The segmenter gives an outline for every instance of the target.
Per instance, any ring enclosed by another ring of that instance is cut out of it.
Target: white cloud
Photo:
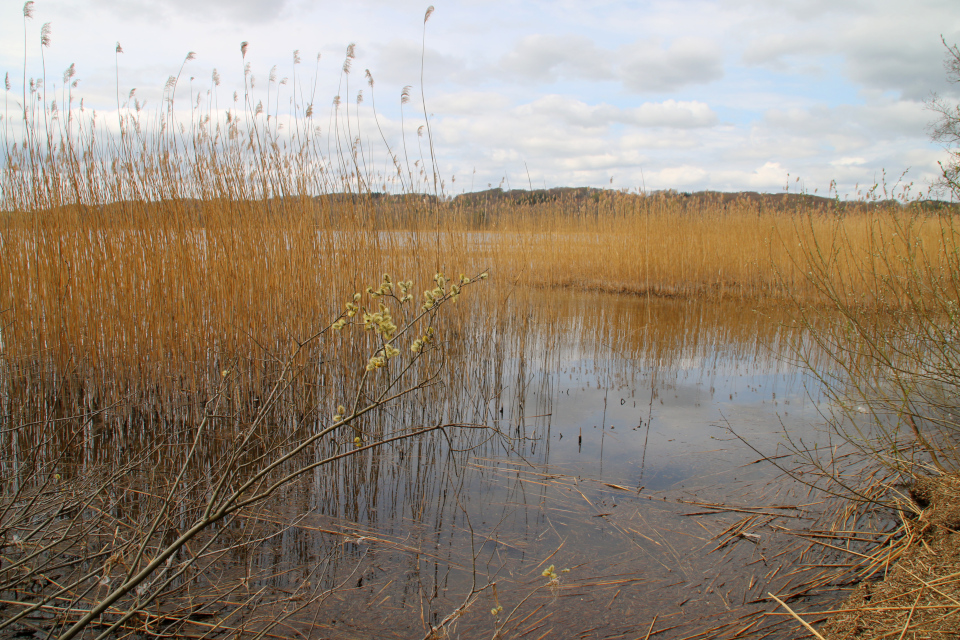
[[[498,65],[505,73],[540,83],[551,83],[563,78],[597,80],[606,80],[614,77],[611,61],[611,52],[599,47],[587,37],[574,35],[546,35],[539,34],[523,37],[514,49],[501,58]]]
[[[867,163],[867,159],[862,157],[843,157],[830,162],[831,165],[837,167],[861,166]]]
[[[744,64],[754,66],[762,66],[777,71],[789,71],[791,66],[785,58],[809,59],[810,56],[833,52],[834,48],[827,33],[803,32],[790,34],[778,33],[764,35],[748,43],[743,52],[742,57]]]
[[[466,63],[460,56],[441,52],[432,47],[422,48],[421,44],[412,40],[393,39],[385,44],[372,46],[375,51],[373,62],[368,63],[376,81],[384,80],[403,85],[412,84],[420,79],[422,58],[425,76],[431,78],[443,78],[447,81],[458,82],[468,82],[470,78]]]
[[[652,41],[639,41],[624,48],[621,53],[625,59],[620,68],[621,77],[626,88],[636,92],[669,92],[694,84],[703,84],[720,79],[724,75],[722,51],[718,44],[710,40],[688,37],[679,37],[665,48]]]
[[[707,172],[703,167],[692,165],[683,165],[681,166],[665,168],[650,174],[650,179],[655,187],[664,188],[659,185],[677,185],[673,188],[681,189],[686,187],[697,186],[701,184],[707,176]]]
[[[854,81],[867,87],[898,92],[904,98],[910,100],[922,100],[928,98],[932,90],[949,91],[950,87],[946,85],[942,63],[944,59],[945,49],[940,41],[937,25],[930,23],[930,17],[924,15],[922,24],[917,24],[918,16],[914,15],[897,20],[863,20],[843,36],[843,45],[846,73]],[[960,33],[960,20],[954,19],[951,24],[940,25],[955,42]]]
[[[533,184],[665,188],[781,189],[787,172],[823,189],[836,178],[844,193],[879,176],[912,167],[908,178],[921,183],[935,176],[944,152],[929,142],[926,126],[935,117],[922,103],[933,89],[951,100],[960,99],[960,87],[944,83],[942,32],[949,42],[960,42],[960,19],[955,0],[916,0],[909,10],[898,0],[684,0],[524,3],[470,0],[439,6],[428,25],[423,47],[423,7],[407,0],[367,0],[323,6],[307,0],[214,0],[204,3],[181,0],[91,0],[85,3],[45,0],[28,26],[27,77],[42,74],[37,38],[41,23],[53,21],[54,41],[44,54],[50,89],[70,62],[76,62],[85,104],[108,118],[116,103],[115,41],[122,41],[126,52],[119,59],[120,93],[138,86],[137,96],[158,108],[165,79],[178,71],[186,51],[197,50],[198,58],[186,66],[180,88],[185,99],[207,89],[214,66],[225,78],[217,98],[221,109],[231,105],[231,94],[244,83],[238,42],[248,39],[258,101],[266,92],[269,69],[277,64],[279,77],[292,76],[291,50],[300,48],[304,62],[295,72],[305,95],[314,95],[318,124],[329,129],[327,106],[338,92],[354,107],[357,90],[365,91],[359,122],[376,155],[383,144],[366,110],[372,104],[362,70],[372,70],[381,128],[395,152],[400,146],[400,88],[413,84],[412,102],[402,111],[412,160],[419,153],[415,131],[423,120],[419,81],[422,55],[426,97],[443,175],[457,174],[460,189],[467,174],[478,188],[507,176],[515,186]],[[0,73],[11,71],[11,109],[21,95],[23,27],[19,3],[0,3]],[[348,95],[339,71],[346,45],[358,43]],[[315,76],[314,59],[318,50],[324,53]],[[280,98],[281,109],[290,102],[288,92]]]
[[[748,66],[760,66],[779,72],[790,71],[804,73],[839,71],[859,87],[892,92],[907,100],[924,100],[934,90],[942,92],[952,90],[944,81],[942,63],[945,51],[940,39],[942,34],[949,43],[960,39],[960,18],[953,0],[926,0],[916,3],[907,11],[902,3],[895,0],[821,2],[817,0],[771,3],[749,0],[740,4],[752,15],[738,29],[747,43],[743,50],[742,61]]]
[[[767,162],[744,177],[746,182],[755,189],[770,189],[779,186],[784,183],[788,173],[782,165],[778,162]],[[729,180],[729,184],[735,184],[738,180]]]
[[[725,190],[752,190],[766,192],[781,191],[787,179],[788,172],[779,162],[767,162],[760,166],[752,169],[739,169],[731,170],[721,169],[710,171],[698,166],[686,165],[666,168],[650,174],[649,180],[659,188],[679,188]],[[678,185],[673,187],[668,185]]]
[[[658,126],[680,128],[707,127],[715,125],[718,120],[717,116],[706,103],[698,101],[683,101],[667,100],[660,103],[644,103],[639,107],[630,110],[633,120],[632,124],[648,127],[654,127]]]
[[[769,127],[807,136],[840,135],[863,137],[872,140],[887,140],[906,136],[923,138],[932,115],[921,102],[887,101],[879,104],[861,105],[841,105],[837,107],[818,105],[809,108],[769,109],[764,116],[764,123]]]
[[[681,102],[670,100],[658,103],[645,102],[638,107],[628,108],[620,108],[608,104],[590,105],[572,98],[558,95],[547,95],[517,109],[519,113],[527,115],[534,114],[545,116],[562,121],[566,124],[589,129],[604,129],[613,124],[622,124],[643,127],[665,127],[684,128],[713,126],[717,121],[717,117],[707,104],[695,101]]]
[[[592,82],[617,80],[627,91],[642,93],[670,92],[690,85],[703,84],[723,77],[722,51],[719,45],[711,40],[686,36],[678,37],[666,46],[658,39],[639,39],[629,44],[613,48],[603,48],[585,36],[537,34],[523,37],[511,51],[500,59],[497,69],[516,79],[539,84],[548,84],[563,80],[580,80]]]
[[[436,113],[446,116],[456,116],[471,115],[502,111],[510,107],[510,100],[501,93],[490,91],[461,91],[450,93],[446,93],[431,97],[429,103],[430,109]]]
[[[700,143],[700,138],[696,129],[686,130],[664,129],[654,129],[635,132],[628,132],[620,137],[620,144],[625,149],[643,149],[671,151],[675,152],[696,148]]]
[[[276,20],[286,13],[291,0],[206,0],[199,2],[191,0],[96,0],[92,4],[113,13],[141,19],[148,17],[176,20],[187,18],[201,18],[215,20],[227,19],[233,21],[250,23]]]

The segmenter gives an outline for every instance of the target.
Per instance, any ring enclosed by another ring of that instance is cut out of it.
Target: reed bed
[[[951,218],[923,215],[901,208],[833,216],[823,212],[757,214],[748,203],[714,206],[694,215],[672,200],[610,195],[598,202],[596,216],[577,216],[561,201],[534,213],[520,209],[480,226],[470,225],[471,214],[456,203],[343,195],[244,202],[229,193],[207,198],[149,202],[107,202],[30,212],[10,211],[3,218],[0,274],[6,362],[25,362],[41,354],[60,371],[81,371],[100,384],[153,384],[176,377],[186,389],[198,389],[216,378],[224,362],[240,357],[252,364],[261,348],[274,348],[291,336],[303,336],[340,312],[344,303],[386,272],[428,283],[443,268],[475,273],[487,268],[499,284],[484,296],[482,323],[495,326],[517,309],[505,302],[517,286],[564,288],[657,296],[826,303],[831,293],[868,310],[896,310],[939,286],[955,288],[957,232]],[[921,276],[912,293],[892,291],[889,284]],[[923,251],[923,273],[909,256]],[[823,262],[812,272],[818,254]]]
[[[893,301],[873,298],[884,278],[903,278],[908,272],[896,266],[912,250],[896,239],[903,226],[912,227],[911,241],[936,260],[936,267],[949,272],[957,242],[957,229],[943,217],[926,213],[918,207],[890,201],[880,205],[864,203],[847,204],[810,198],[796,202],[755,199],[746,195],[730,198],[722,194],[693,198],[661,194],[650,195],[610,192],[593,193],[590,198],[559,197],[555,203],[501,205],[481,218],[498,253],[495,263],[507,276],[532,285],[582,288],[624,293],[682,296],[822,300],[821,290],[809,283],[809,253],[816,251],[837,251],[843,244],[845,260],[832,262],[827,271],[835,283],[848,283],[849,295],[878,304],[897,304]],[[474,198],[467,207],[484,208]]]
[[[244,86],[230,102],[219,95],[219,75],[213,70],[211,87],[186,105],[176,99],[183,69],[167,81],[161,106],[149,113],[132,92],[109,119],[77,104],[74,66],[63,73],[63,89],[49,101],[46,76],[25,85],[19,110],[4,112],[4,155],[0,185],[0,349],[11,379],[38,378],[64,380],[77,371],[97,389],[113,388],[112,395],[169,387],[192,392],[212,389],[228,362],[242,361],[248,382],[263,376],[265,358],[337,318],[356,293],[378,285],[384,273],[417,283],[417,301],[440,271],[452,278],[488,270],[497,286],[486,288],[479,309],[447,312],[461,336],[511,321],[517,287],[565,288],[648,295],[842,304],[893,311],[925,301],[937,286],[956,298],[958,231],[951,216],[904,200],[854,204],[799,200],[776,206],[748,197],[691,198],[614,192],[491,200],[468,195],[450,198],[434,158],[429,119],[419,131],[430,144],[415,162],[380,136],[372,75],[367,71],[367,97],[337,96],[322,136],[313,96],[272,71],[257,90],[243,42]],[[350,45],[341,70],[341,86],[348,91],[355,51]],[[344,358],[336,341],[323,342],[333,361]],[[50,45],[49,30],[43,31],[40,50]],[[294,73],[302,62],[294,52]]]
[[[378,114],[336,99],[326,136],[319,135],[312,108],[293,90],[284,130],[277,109],[281,84],[271,72],[266,109],[250,83],[226,111],[217,107],[216,84],[183,112],[175,98],[180,75],[170,77],[161,108],[148,114],[131,94],[108,123],[76,104],[71,66],[59,97],[48,101],[45,78],[24,88],[22,110],[4,115],[4,156],[0,176],[0,470],[2,477],[0,590],[6,621],[67,639],[100,624],[102,638],[129,635],[144,627],[160,636],[233,634],[263,636],[306,627],[301,614],[341,595],[362,563],[343,549],[371,538],[415,561],[423,629],[430,635],[454,623],[494,583],[458,582],[468,596],[460,606],[440,596],[440,581],[417,574],[429,535],[412,545],[365,524],[395,512],[433,532],[451,520],[474,541],[474,525],[458,518],[461,471],[472,457],[508,450],[535,460],[545,452],[535,436],[549,410],[549,381],[532,374],[551,369],[570,330],[584,349],[614,348],[628,358],[668,364],[696,353],[706,331],[719,331],[746,353],[801,339],[792,326],[736,322],[732,331],[721,316],[746,312],[710,302],[819,308],[836,303],[887,318],[956,295],[957,233],[952,218],[905,203],[855,207],[832,205],[783,210],[743,198],[694,202],[678,197],[613,192],[504,205],[446,195],[432,152],[411,164],[384,141],[385,162],[374,162],[376,143],[354,132],[372,130]],[[627,335],[617,297],[598,294],[584,311],[584,292],[632,294],[647,297],[647,329]],[[308,551],[268,564],[251,559],[298,530],[311,536]],[[543,621],[507,611],[498,628],[531,635]],[[335,522],[308,522],[275,506],[306,500],[303,511]],[[748,522],[708,542],[723,545],[749,538]],[[554,576],[521,585],[530,591],[557,591]],[[806,328],[837,327],[815,313],[806,315]],[[583,589],[620,585],[598,579],[581,581]],[[353,51],[349,48],[340,77],[348,82]],[[800,350],[814,367],[818,356]]]

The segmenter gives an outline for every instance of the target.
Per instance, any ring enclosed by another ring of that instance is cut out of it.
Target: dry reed
[[[372,386],[363,366],[381,345],[372,331],[317,337],[358,293],[373,312],[384,272],[432,290],[437,272],[476,274],[488,268],[497,285],[429,320],[443,337],[450,394],[431,387],[440,355],[413,371],[396,408],[357,418],[347,436],[318,443],[313,455],[324,462],[358,444],[362,460],[339,462],[315,480],[329,500],[319,511],[360,521],[367,491],[395,491],[395,501],[420,516],[428,510],[428,487],[448,487],[437,463],[451,452],[440,439],[422,438],[404,488],[380,486],[392,469],[365,448],[445,424],[485,418],[503,390],[504,360],[534,351],[547,360],[558,336],[548,328],[565,318],[563,306],[530,290],[561,288],[661,297],[830,302],[887,310],[924,303],[939,274],[959,273],[956,231],[948,219],[905,205],[844,210],[836,206],[789,212],[760,207],[750,199],[689,203],[680,198],[616,193],[494,206],[444,195],[432,154],[412,167],[387,147],[387,174],[375,172],[370,142],[354,134],[357,118],[337,99],[326,140],[317,134],[312,105],[293,100],[287,131],[249,89],[226,111],[217,110],[215,89],[184,114],[176,109],[177,76],[168,81],[164,105],[151,116],[130,96],[109,125],[76,105],[71,89],[57,102],[44,99],[44,81],[25,86],[23,109],[14,119],[21,137],[5,138],[0,183],[0,348],[5,552],[16,558],[0,572],[0,590],[17,593],[17,606],[53,612],[56,632],[98,615],[121,631],[151,624],[158,634],[180,634],[227,599],[236,583],[208,581],[263,540],[286,530],[257,506],[242,512],[216,510],[242,501],[245,478],[258,477],[257,491],[278,479],[270,464],[286,456],[327,427],[338,403],[389,398],[390,381]],[[661,360],[697,343],[686,323],[667,323],[675,333],[623,336],[613,296],[599,304],[581,335]],[[270,622],[238,622],[249,600],[231,604],[216,622],[224,632],[269,632],[303,603],[318,603],[338,587],[313,574],[292,597],[274,602],[285,614]],[[418,291],[409,311],[397,310],[398,325],[423,328],[415,310],[424,300]],[[151,566],[161,574],[140,593],[131,577]],[[243,576],[242,585],[269,584],[272,577]],[[908,292],[888,286],[920,274]],[[757,348],[756,336],[739,336],[744,349]],[[459,448],[482,447],[484,442],[465,436]],[[194,522],[209,527],[184,540]],[[349,48],[342,73],[348,78],[353,51]],[[22,537],[38,521],[43,525],[32,539]],[[397,448],[413,458],[412,444],[396,443]],[[162,601],[166,609],[155,614],[147,605]],[[915,268],[919,250],[927,270]]]

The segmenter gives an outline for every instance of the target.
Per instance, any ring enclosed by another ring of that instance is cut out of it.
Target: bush
[[[934,186],[950,194],[951,199],[960,200],[960,105],[949,102],[939,96],[934,95],[927,107],[940,115],[931,128],[931,136],[933,140],[942,144],[948,150],[950,157],[946,164],[940,163],[942,175]],[[960,48],[956,45],[949,45],[944,41],[947,52],[944,64],[950,83],[960,85]]]

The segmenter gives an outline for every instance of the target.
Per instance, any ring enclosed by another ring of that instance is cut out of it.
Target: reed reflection
[[[772,492],[769,468],[741,469],[754,455],[731,441],[718,426],[722,415],[735,420],[762,444],[776,441],[781,419],[806,429],[816,413],[806,397],[803,373],[783,356],[803,336],[782,310],[742,304],[518,288],[500,284],[467,301],[441,329],[446,340],[442,384],[430,385],[364,417],[357,427],[371,437],[406,432],[425,424],[466,423],[490,426],[485,430],[443,430],[345,458],[287,487],[261,508],[225,523],[221,543],[200,574],[215,587],[205,593],[206,607],[230,594],[259,594],[288,609],[307,583],[324,597],[290,618],[290,625],[327,632],[408,636],[429,620],[436,625],[479,585],[497,582],[497,601],[517,604],[537,588],[546,565],[572,569],[553,586],[527,601],[554,629],[573,624],[614,632],[638,616],[664,611],[683,619],[680,594],[705,591],[703,575],[724,572],[728,592],[749,576],[729,572],[740,551],[721,561],[697,552],[709,538],[694,520],[682,518],[676,496],[719,501]],[[203,397],[156,387],[150,394],[89,394],[95,383],[74,372],[56,394],[44,393],[37,379],[7,380],[17,393],[39,390],[31,404],[35,428],[24,412],[7,418],[4,474],[9,479],[23,469],[16,461],[54,462],[63,479],[124,469],[109,516],[117,522],[141,522],[153,512],[181,468]],[[341,396],[347,384],[331,366],[327,350],[344,348],[323,344],[307,355],[303,375],[271,413],[268,435],[247,453],[251,462],[324,427],[324,398]],[[241,373],[223,398],[226,409],[199,446],[178,498],[183,522],[218,482],[217,473],[244,423],[265,393]],[[478,605],[462,613],[461,631],[489,632],[491,607]],[[305,455],[307,460],[332,457],[350,443],[321,440]],[[710,612],[730,602],[698,593]],[[526,629],[525,615],[504,620],[516,634]]]

